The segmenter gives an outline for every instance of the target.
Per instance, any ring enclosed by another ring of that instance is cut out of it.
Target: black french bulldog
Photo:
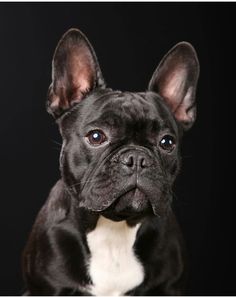
[[[180,143],[183,132],[191,127],[196,117],[195,95],[199,71],[199,63],[194,49],[189,43],[181,42],[171,49],[163,59],[154,73],[147,92],[136,93],[115,91],[106,87],[94,50],[85,36],[78,29],[71,29],[62,37],[55,51],[52,67],[52,83],[49,89],[47,106],[50,113],[56,118],[63,140],[60,161],[61,178],[52,189],[48,199],[38,215],[24,252],[23,263],[24,278],[26,283],[25,295],[183,295],[185,276],[185,263],[181,233],[171,208],[172,194],[172,186],[178,172],[180,161]]]

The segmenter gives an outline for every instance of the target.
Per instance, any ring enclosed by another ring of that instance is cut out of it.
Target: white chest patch
[[[137,232],[140,226],[140,224],[130,228],[125,221],[115,222],[100,216],[95,229],[87,235],[88,246],[91,252],[91,256],[89,264],[89,273],[93,283],[91,290],[91,294],[96,295],[112,295],[114,296],[123,295],[130,290],[141,284],[144,278],[144,273],[143,268],[134,253],[133,248]]]

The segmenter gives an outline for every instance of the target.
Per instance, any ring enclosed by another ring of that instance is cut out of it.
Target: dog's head
[[[184,42],[178,44],[168,52],[157,68],[152,77],[146,92],[138,93],[115,91],[106,87],[98,62],[93,49],[86,37],[78,29],[71,29],[61,39],[56,49],[53,60],[52,83],[49,89],[48,104],[48,109],[57,119],[63,140],[63,144],[60,161],[62,176],[68,190],[78,202],[80,206],[92,211],[101,213],[115,220],[142,216],[149,213],[160,215],[169,207],[171,199],[171,189],[178,171],[180,159],[179,154],[182,131],[189,129],[192,125],[196,117],[195,94],[199,71],[198,59],[192,46]]]

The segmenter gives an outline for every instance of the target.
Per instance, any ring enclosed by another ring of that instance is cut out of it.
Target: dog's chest
[[[101,216],[98,221],[96,228],[91,232],[87,236],[88,245],[91,252],[91,256],[89,264],[89,273],[93,283],[91,290],[91,294],[96,295],[123,295],[130,290],[141,284],[144,278],[144,271],[142,266],[135,255],[133,249],[133,247],[138,229],[140,225],[130,228],[125,221],[121,222],[114,222]]]

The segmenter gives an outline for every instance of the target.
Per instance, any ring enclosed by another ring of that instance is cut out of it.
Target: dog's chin
[[[126,220],[131,222],[134,221],[139,221],[143,219],[144,217],[148,216],[153,215],[153,212],[152,207],[149,201],[147,196],[141,191],[137,188],[134,188],[121,196],[109,207],[105,210],[102,213],[103,216],[114,221],[119,221]]]

